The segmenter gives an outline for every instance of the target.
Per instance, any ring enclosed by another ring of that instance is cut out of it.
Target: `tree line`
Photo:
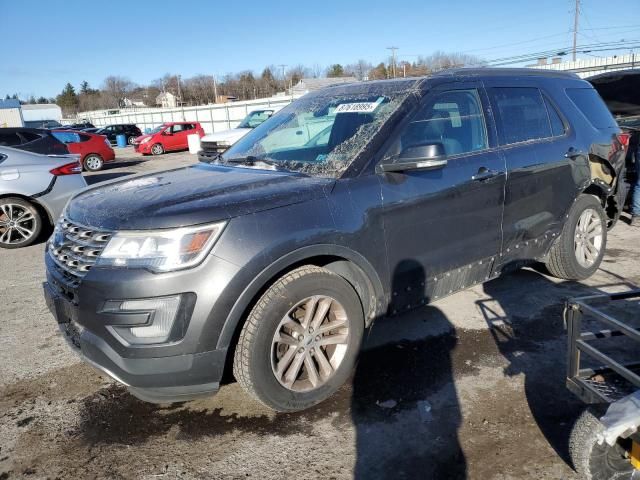
[[[324,69],[317,65],[310,67],[299,65],[286,69],[282,66],[267,66],[258,74],[249,70],[227,75],[217,78],[212,75],[199,74],[185,79],[179,75],[168,73],[146,85],[138,85],[126,77],[113,75],[105,78],[100,88],[92,88],[87,81],[82,81],[77,89],[70,82],[66,84],[60,94],[53,98],[31,96],[27,99],[19,99],[17,94],[5,97],[18,99],[23,103],[56,103],[61,107],[65,116],[73,116],[79,112],[103,109],[117,109],[135,105],[156,106],[156,99],[161,92],[171,92],[182,105],[200,105],[218,102],[228,99],[246,100],[273,96],[278,92],[283,92],[295,85],[303,78],[338,77],[354,77],[358,80],[373,80],[400,77],[424,76],[437,71],[455,67],[483,65],[482,60],[474,56],[458,53],[437,52],[428,56],[417,56],[411,61],[404,59],[395,61],[391,58],[376,65],[362,59],[349,65],[333,64]]]

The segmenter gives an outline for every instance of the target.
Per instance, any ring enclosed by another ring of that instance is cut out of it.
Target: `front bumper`
[[[189,400],[213,394],[218,390],[227,357],[227,350],[206,347],[213,342],[206,342],[202,333],[212,309],[211,295],[203,294],[199,302],[195,293],[184,294],[193,302],[185,302],[181,323],[177,319],[178,337],[161,344],[139,345],[130,345],[118,338],[110,327],[113,317],[103,311],[104,302],[116,298],[136,298],[151,298],[180,292],[178,285],[188,291],[200,291],[194,283],[199,276],[182,273],[169,278],[163,278],[145,271],[120,271],[121,275],[114,275],[113,271],[95,273],[93,280],[84,281],[70,288],[48,253],[44,256],[47,267],[47,280],[43,286],[46,302],[68,344],[87,362],[129,388],[132,394],[143,400],[155,403],[166,403]]]
[[[134,143],[134,150],[139,153],[146,154],[152,153],[151,152],[151,142],[147,142],[143,143]]]

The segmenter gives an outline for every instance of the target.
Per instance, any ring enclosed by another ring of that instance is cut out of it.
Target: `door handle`
[[[473,175],[472,178],[473,181],[484,181],[494,177],[500,175],[501,171],[489,169],[485,167],[479,167],[477,174]]]
[[[580,151],[573,147],[570,147],[568,151],[565,154],[565,158],[574,159],[580,156],[587,156],[587,154],[581,151]]]

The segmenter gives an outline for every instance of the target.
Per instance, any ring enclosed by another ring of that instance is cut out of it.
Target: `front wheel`
[[[151,149],[151,153],[154,155],[160,155],[164,153],[164,149],[162,145],[158,143],[159,144],[154,144]]]
[[[303,410],[323,401],[335,392],[348,378],[355,364],[364,330],[364,316],[358,296],[350,284],[341,277],[323,268],[309,265],[294,270],[277,280],[262,296],[250,313],[240,335],[234,357],[234,377],[251,396],[272,409],[283,412]]]
[[[569,447],[573,465],[582,480],[607,480],[611,479],[632,480],[635,470],[630,461],[628,453],[628,447],[625,443],[630,444],[630,440],[620,442],[612,447],[605,442],[599,444],[597,439],[599,434],[605,429],[593,410],[588,409],[583,412],[574,425],[570,438]]]
[[[129,136],[127,140],[127,142],[129,145],[133,145],[136,137],[134,136]]]
[[[599,267],[605,252],[607,236],[607,218],[599,200],[592,195],[580,195],[572,206],[560,236],[551,248],[546,263],[549,272],[556,277],[569,280],[583,280],[592,275]]]

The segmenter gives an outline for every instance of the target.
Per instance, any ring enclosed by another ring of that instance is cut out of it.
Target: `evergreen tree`
[[[65,113],[76,113],[78,104],[78,97],[73,86],[69,83],[67,83],[64,88],[61,94],[57,96],[55,103],[58,104]]]

